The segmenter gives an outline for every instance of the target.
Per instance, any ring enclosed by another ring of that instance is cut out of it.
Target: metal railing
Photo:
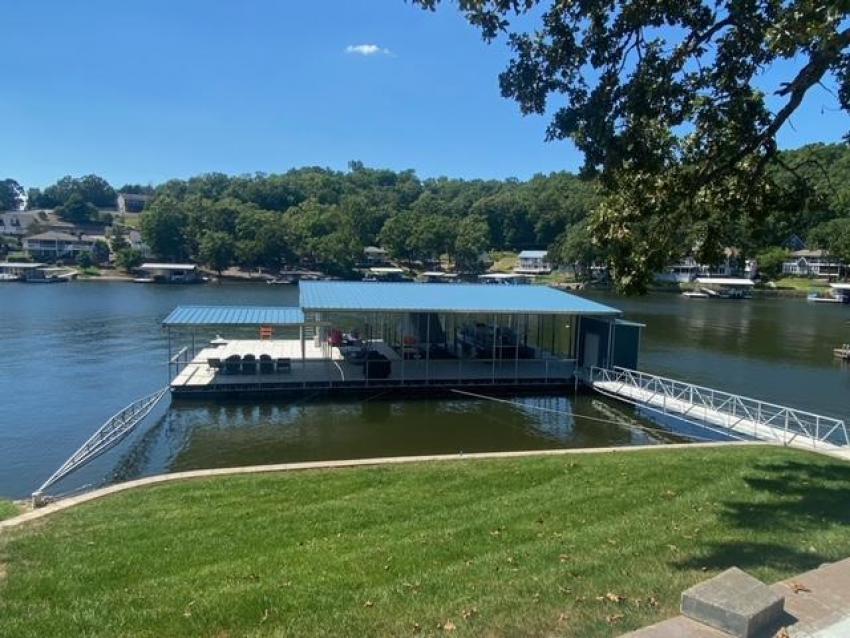
[[[696,422],[706,423],[757,439],[774,441],[799,447],[821,448],[831,446],[850,447],[846,425],[842,420],[664,377],[621,367],[608,368],[592,367],[590,371],[590,383],[597,391],[633,401],[670,415]]]
[[[133,402],[111,417],[34,492],[32,496],[35,505],[43,504],[45,500],[44,491],[60,480],[115,446],[129,434],[151,411],[169,390],[168,386]]]

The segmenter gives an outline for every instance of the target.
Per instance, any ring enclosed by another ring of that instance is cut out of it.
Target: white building
[[[525,250],[519,253],[517,264],[513,271],[518,274],[549,274],[552,270],[551,264],[548,261],[548,252],[544,250]]]
[[[23,247],[32,257],[48,261],[54,261],[62,259],[76,259],[80,253],[91,253],[98,238],[93,236],[81,235],[77,236],[72,234],[58,231],[50,231],[43,233],[23,238]]]
[[[150,195],[144,195],[125,193],[118,193],[117,198],[117,212],[121,214],[136,213],[141,213],[148,204],[154,197]]]
[[[146,279],[156,283],[196,283],[202,281],[197,265],[190,263],[163,263],[151,262],[149,263],[144,263],[137,269],[146,274]]]
[[[29,228],[34,224],[44,223],[47,219],[41,217],[41,211],[9,211],[0,213],[0,235],[22,236],[26,234]]]
[[[783,274],[801,276],[838,277],[844,273],[845,266],[841,260],[830,256],[826,250],[808,250],[804,249],[793,252],[790,259],[783,262],[782,269]]]
[[[387,251],[382,248],[374,246],[368,246],[364,248],[363,253],[364,263],[370,266],[379,266],[387,263],[388,259]]]

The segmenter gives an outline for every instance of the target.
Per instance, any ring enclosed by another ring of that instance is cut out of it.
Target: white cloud
[[[345,52],[348,54],[355,54],[364,56],[383,55],[391,55],[392,53],[389,49],[381,47],[375,44],[359,44],[357,45],[350,45],[346,47]]]

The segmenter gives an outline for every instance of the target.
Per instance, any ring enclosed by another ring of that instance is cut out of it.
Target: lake
[[[513,404],[468,399],[412,400],[388,399],[332,401],[162,402],[138,431],[113,450],[51,489],[53,493],[156,473],[206,467],[375,456],[641,444],[664,441],[663,433],[629,406],[590,395],[556,397],[516,397]],[[296,287],[230,283],[182,287],[99,282],[74,282],[48,286],[9,284],[0,285],[0,341],[3,345],[0,377],[0,496],[25,498],[109,416],[133,400],[167,383],[167,344],[158,323],[178,304],[227,304],[296,305]],[[659,294],[639,299],[625,299],[611,295],[593,295],[594,299],[624,309],[628,318],[645,323],[641,369],[844,418],[850,413],[850,370],[832,358],[832,347],[850,340],[850,307],[791,299],[762,299],[740,302],[686,299],[676,295]]]

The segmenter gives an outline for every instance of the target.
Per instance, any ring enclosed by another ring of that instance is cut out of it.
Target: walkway
[[[737,439],[753,439],[780,445],[827,453],[850,461],[850,443],[844,421],[750,398],[621,367],[612,369],[591,368],[590,385],[602,394],[644,407],[663,414],[677,417]]]

